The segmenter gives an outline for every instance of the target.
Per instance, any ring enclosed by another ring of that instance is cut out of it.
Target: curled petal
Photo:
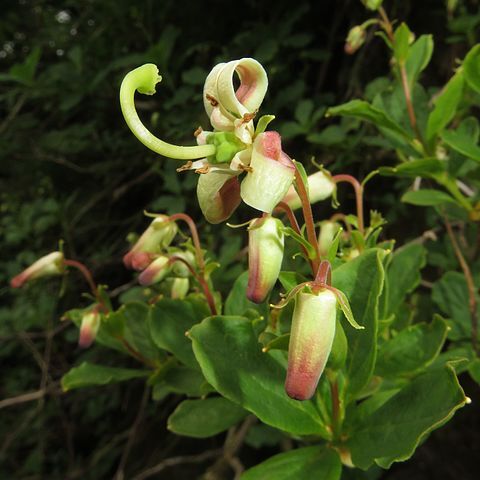
[[[282,229],[283,226],[281,220],[271,217],[266,218],[258,218],[252,221],[249,228],[249,243],[248,247],[249,273],[247,289],[247,298],[256,303],[261,303],[265,300],[277,281],[280,271],[282,263],[284,250],[284,235]]]
[[[307,400],[313,396],[329,356],[335,334],[337,298],[332,291],[326,289],[317,294],[301,292],[297,295],[293,314],[288,356],[288,366],[285,387],[287,394],[292,398],[299,400]]]
[[[218,76],[221,70],[225,66],[225,62],[215,65],[211,71],[208,75],[205,82],[203,92],[203,99],[205,110],[208,116],[211,117],[214,108],[218,106],[217,82]]]
[[[200,207],[207,221],[214,224],[220,223],[228,219],[241,202],[240,193],[240,186],[238,181],[237,174],[227,167],[222,170],[219,169],[200,176],[197,186],[197,195]]]
[[[169,259],[167,256],[160,256],[153,261],[138,277],[139,283],[144,286],[149,286],[153,284],[157,283],[164,279],[170,272]]]
[[[335,190],[336,186],[335,182],[332,181],[328,174],[322,171],[319,171],[307,177],[310,202],[312,204],[325,199],[331,196]],[[301,201],[293,185],[292,185],[283,199],[283,202],[287,203],[293,211],[301,207]]]
[[[276,132],[270,131],[258,135],[255,140],[250,165],[251,171],[249,171],[241,186],[241,198],[250,206],[264,212],[271,213],[275,207],[283,198],[292,184],[294,178],[295,170],[293,163],[289,157],[281,150],[281,142],[280,135]]]
[[[12,279],[10,283],[13,288],[19,288],[29,281],[39,278],[49,276],[61,275],[64,271],[64,256],[62,252],[54,252],[42,257],[26,269]]]
[[[151,223],[135,244],[123,258],[123,262],[127,268],[131,268],[137,270],[142,270],[147,267],[154,257],[164,249],[169,246],[178,231],[178,228],[175,222],[170,222],[168,216],[164,215],[158,215]]]

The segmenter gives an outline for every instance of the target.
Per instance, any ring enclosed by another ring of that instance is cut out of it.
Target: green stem
[[[127,124],[136,137],[147,147],[157,153],[170,158],[182,160],[188,160],[202,158],[214,155],[216,150],[215,145],[188,146],[188,147],[174,145],[163,141],[154,136],[145,126],[140,119],[137,113],[134,102],[135,90],[142,94],[153,95],[155,92],[155,85],[161,81],[161,76],[159,76],[157,67],[153,64],[146,64],[129,72],[125,77],[122,82],[120,90],[120,103],[123,115]]]

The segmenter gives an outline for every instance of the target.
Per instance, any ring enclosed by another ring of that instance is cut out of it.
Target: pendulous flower
[[[97,335],[100,325],[101,319],[101,315],[99,311],[98,304],[84,314],[81,320],[79,339],[78,345],[82,348],[88,348],[94,341]]]
[[[248,252],[249,272],[247,290],[247,298],[253,302],[258,303],[262,303],[267,297],[274,286],[278,278],[282,264],[284,249],[284,235],[282,230],[283,226],[282,222],[278,218],[268,217],[254,219],[250,224],[249,229],[249,239]]]
[[[29,267],[13,278],[10,283],[13,288],[20,288],[26,283],[32,280],[43,277],[61,275],[63,274],[65,269],[64,256],[62,252],[56,251],[40,258]]]
[[[335,293],[328,289],[323,289],[319,293],[299,292],[296,296],[289,344],[287,376],[285,386],[286,392],[291,398],[299,400],[308,400],[314,395],[318,382],[327,362],[335,335],[337,300]]]

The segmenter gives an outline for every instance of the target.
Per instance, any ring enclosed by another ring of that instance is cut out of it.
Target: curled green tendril
[[[153,64],[146,64],[129,72],[125,77],[122,82],[120,90],[120,101],[122,112],[127,124],[136,137],[147,147],[157,153],[173,159],[185,160],[196,159],[215,155],[216,149],[215,145],[187,146],[187,147],[170,144],[159,139],[150,132],[141,121],[136,111],[134,100],[135,90],[142,94],[153,95],[155,92],[155,85],[162,80],[160,75],[159,77],[158,68]]]

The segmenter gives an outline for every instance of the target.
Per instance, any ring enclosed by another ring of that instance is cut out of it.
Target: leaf
[[[296,232],[293,228],[284,226],[280,229],[285,235],[292,238],[305,248],[308,254],[308,259],[314,259],[316,256],[316,252],[314,247],[310,243],[310,242],[301,235]]]
[[[391,339],[383,343],[379,348],[375,374],[385,377],[394,377],[404,375],[410,375],[417,372],[433,362],[441,350],[446,338],[447,332],[447,326],[444,320],[437,315],[430,324],[424,323],[415,324],[401,331]]]
[[[410,47],[408,50],[408,55],[405,66],[409,83],[411,90],[417,80],[419,75],[427,66],[430,62],[434,46],[432,35],[421,35]]]
[[[393,462],[406,460],[412,455],[418,445],[429,432],[440,426],[450,419],[454,412],[465,404],[465,397],[452,367],[447,365],[440,368],[430,370],[418,376],[369,415],[362,418],[351,433],[351,437],[347,444],[351,454],[354,465],[365,470],[374,462],[384,468],[389,468]]]
[[[434,109],[429,115],[427,124],[426,135],[427,141],[429,141],[449,124],[455,115],[463,93],[464,77],[461,71],[458,71],[449,81],[436,99]]]
[[[389,176],[396,176],[410,178],[414,178],[418,176],[428,178],[437,178],[445,172],[445,165],[439,160],[435,158],[427,158],[423,159],[417,159],[402,163],[395,167],[380,167],[378,172],[382,175]]]
[[[199,397],[207,393],[213,389],[206,381],[203,375],[198,369],[194,369],[180,365],[171,367],[167,370],[162,379],[168,388],[170,392]]]
[[[388,116],[388,114],[382,110],[373,106],[366,101],[358,100],[354,100],[339,106],[329,108],[326,116],[334,115],[349,116],[373,123],[376,127],[381,127],[391,131],[401,136],[406,140],[410,140],[409,134],[398,124]]]
[[[296,449],[275,455],[262,463],[248,470],[242,474],[241,480],[300,480],[309,478],[323,480],[339,480],[341,476],[342,466],[338,455],[334,450],[321,446],[310,446]]]
[[[411,34],[411,32],[406,24],[402,22],[399,27],[395,30],[394,35],[394,54],[395,58],[400,65],[403,65],[406,61],[407,57],[409,53],[409,45]]]
[[[467,54],[464,60],[463,65],[466,80],[470,87],[478,93],[480,93],[480,45],[476,44]]]
[[[346,137],[346,133],[345,129],[337,125],[330,125],[318,133],[313,133],[307,136],[307,141],[311,143],[324,145],[326,146],[337,145],[345,141]]]
[[[19,63],[15,64],[10,68],[9,73],[10,77],[18,82],[28,86],[32,85],[34,80],[36,71],[41,55],[41,50],[38,46],[33,48],[33,49],[25,59],[23,63]]]
[[[167,428],[176,434],[199,438],[205,438],[213,436],[226,430],[237,423],[248,415],[248,412],[236,404],[222,397],[210,397],[210,398],[194,400],[185,400],[181,402],[168,419]]]
[[[298,402],[289,398],[284,391],[284,384],[286,372],[285,358],[280,351],[263,353],[251,323],[248,319],[236,316],[214,316],[206,319],[191,329],[190,334],[195,355],[207,380],[219,393],[253,413],[265,423],[296,435],[320,435],[325,438],[329,436],[313,401]]]
[[[467,285],[464,275],[459,272],[455,272],[451,271],[444,274],[440,280],[435,283],[432,289],[432,300],[437,304],[444,314],[448,315],[451,319],[448,325],[452,328],[449,332],[448,337],[453,340],[458,340],[464,338],[470,338],[471,332],[471,317],[469,309],[469,297]],[[480,302],[476,313],[480,314]],[[480,299],[477,294],[477,301]]]
[[[460,132],[451,130],[446,130],[441,135],[442,140],[449,146],[456,151],[469,158],[477,162],[480,162],[480,147],[468,136]]]
[[[307,99],[299,102],[295,108],[294,117],[298,123],[304,126],[307,126],[310,120],[313,111],[314,105],[311,99]]]
[[[194,308],[193,304],[186,301],[178,300],[162,299],[150,310],[149,325],[152,338],[157,347],[164,349],[173,354],[182,362],[189,367],[198,369],[198,364],[193,353],[190,340],[184,334],[194,325],[200,322],[206,315],[206,311],[202,309]]]
[[[92,364],[84,361],[81,365],[74,367],[62,377],[61,382],[62,388],[65,392],[73,389],[93,386],[106,385],[133,379],[146,377],[150,375],[152,371],[146,370],[141,370],[121,368],[117,368],[106,366]]]
[[[376,355],[376,339],[378,324],[378,304],[384,281],[384,274],[382,262],[386,252],[378,249],[372,249],[365,252],[353,260],[338,267],[332,273],[332,285],[343,292],[349,299],[353,314],[357,322],[365,328],[364,330],[345,329],[349,347],[347,362],[347,370],[349,378],[348,391],[351,399],[369,382],[373,372]]]
[[[426,253],[425,248],[420,244],[416,243],[412,243],[404,246],[393,253],[391,260],[386,271],[386,277],[385,288],[382,298],[384,300],[382,318],[385,319],[396,313],[403,303],[406,296],[417,287],[421,280],[420,271],[426,264]]]
[[[431,189],[421,189],[419,190],[406,192],[401,198],[401,201],[407,203],[419,206],[436,206],[441,205],[447,203],[457,203],[453,197],[446,193],[442,191]]]

